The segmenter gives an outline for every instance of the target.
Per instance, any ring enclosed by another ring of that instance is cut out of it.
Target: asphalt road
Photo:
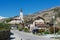
[[[16,30],[11,30],[11,34],[12,33],[14,34],[9,37],[13,38],[10,40],[53,40],[47,37],[38,36],[34,35],[31,33],[27,33]]]

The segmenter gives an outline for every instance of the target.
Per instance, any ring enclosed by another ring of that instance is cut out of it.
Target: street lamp
[[[54,40],[55,38],[55,16],[53,16],[53,21],[54,33]]]

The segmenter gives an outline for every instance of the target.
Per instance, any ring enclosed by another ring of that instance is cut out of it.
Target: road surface
[[[52,40],[52,39],[45,37],[33,35],[32,33],[27,33],[16,30],[10,30],[12,31],[10,32],[14,34],[9,37],[13,38],[10,40]]]

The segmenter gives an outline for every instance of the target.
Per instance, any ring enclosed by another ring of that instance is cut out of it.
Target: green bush
[[[47,31],[45,31],[44,34],[49,34],[49,32]]]
[[[10,29],[10,26],[9,25],[4,23],[0,23],[0,30],[6,29],[4,30]]]
[[[4,23],[0,23],[0,40],[7,40],[10,36],[10,26],[9,25]]]
[[[22,31],[23,29],[18,28],[19,31]]]
[[[60,30],[56,33],[60,35]]]
[[[24,28],[24,31],[27,32],[28,32],[28,28]]]
[[[5,21],[7,22],[9,22],[13,19],[11,18],[6,18]]]

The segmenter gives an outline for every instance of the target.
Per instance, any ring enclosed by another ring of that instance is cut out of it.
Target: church
[[[23,16],[23,12],[21,8],[20,12],[20,16],[18,17],[14,17],[12,21],[8,22],[8,24],[19,24],[24,22]]]

